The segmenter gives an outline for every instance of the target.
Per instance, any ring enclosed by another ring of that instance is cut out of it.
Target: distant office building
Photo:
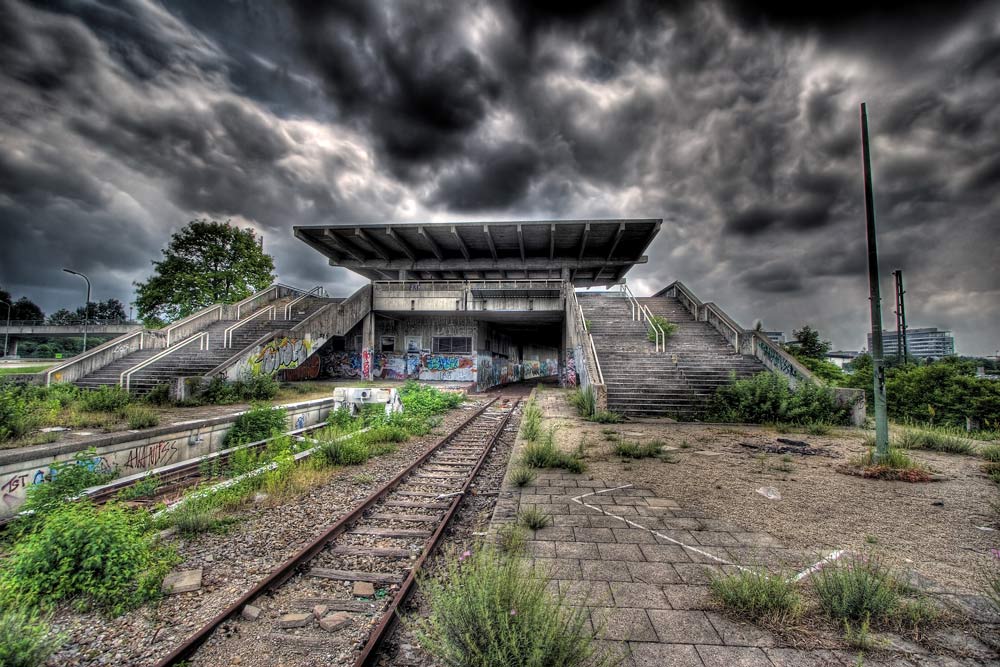
[[[907,352],[911,356],[919,358],[938,358],[955,354],[955,348],[954,337],[950,331],[933,328],[907,328],[906,333]],[[883,331],[883,357],[897,356],[897,331]],[[868,334],[868,348],[872,350],[872,336]]]
[[[783,331],[761,331],[770,341],[775,343],[782,344],[785,342],[785,336]]]
[[[825,359],[841,368],[855,359],[860,353],[855,351],[830,351],[825,355]]]

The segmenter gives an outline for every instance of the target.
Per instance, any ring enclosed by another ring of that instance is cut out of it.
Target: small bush
[[[116,497],[120,500],[132,500],[151,497],[154,495],[161,485],[161,481],[156,477],[152,475],[146,475],[142,479],[118,492]]]
[[[46,621],[35,613],[22,610],[13,609],[0,612],[0,667],[35,667],[42,664],[61,644],[62,638],[52,634]]]
[[[832,389],[803,381],[793,392],[784,378],[769,372],[762,372],[748,379],[740,380],[719,388],[714,396],[710,415],[713,420],[723,422],[766,423],[788,423],[800,425],[819,422],[828,424],[845,425],[849,422],[849,412],[847,407],[839,405]]]
[[[169,384],[163,383],[157,385],[149,392],[144,396],[144,401],[152,405],[163,406],[167,406],[173,404],[173,400],[171,396],[171,389]]]
[[[521,421],[520,434],[523,439],[529,441],[533,441],[537,440],[541,433],[541,426],[542,412],[533,399],[526,406],[522,414]]]
[[[352,438],[335,440],[324,443],[320,446],[320,454],[328,465],[359,465],[366,462],[371,456],[371,448],[365,443],[359,442]]]
[[[518,522],[531,530],[538,530],[547,527],[552,521],[551,516],[543,512],[536,507],[531,507],[520,510],[517,515]]]
[[[669,340],[670,337],[676,333],[677,325],[668,321],[666,318],[654,315],[651,319],[653,323],[661,329],[663,333],[663,341]],[[652,329],[647,332],[648,341],[652,342],[656,342],[657,337],[657,333]]]
[[[903,449],[921,449],[958,454],[975,454],[975,449],[970,441],[940,429],[927,429],[905,428],[896,435],[894,446]]]
[[[503,524],[498,528],[496,537],[498,550],[501,554],[510,555],[520,555],[525,551],[527,543],[527,535],[525,530],[520,526],[516,524]]]
[[[140,405],[131,405],[124,409],[124,416],[128,423],[130,429],[142,429],[154,427],[159,424],[159,417],[156,412]]]
[[[584,608],[563,606],[560,599],[553,599],[547,592],[548,580],[525,567],[519,559],[506,557],[491,549],[475,549],[471,555],[450,560],[435,579],[423,579],[420,583],[428,604],[428,613],[413,624],[414,633],[422,647],[443,664],[453,667],[495,667],[501,665],[516,665],[520,667],[576,667],[582,665],[601,667],[617,662],[598,649],[592,633],[587,630],[588,613]]]
[[[597,412],[596,397],[593,391],[592,387],[588,386],[583,388],[572,391],[569,395],[569,402],[576,408],[579,415],[585,419],[589,419]]]
[[[406,382],[399,392],[405,413],[425,417],[442,413],[459,406],[464,402],[464,396],[458,393],[442,391],[428,385],[422,385],[415,381],[411,380]]]
[[[831,431],[830,425],[822,422],[812,422],[807,425],[806,430],[809,435],[819,436],[828,435]]]
[[[85,608],[91,604],[112,615],[117,615],[157,595],[162,578],[173,562],[172,554],[153,546],[145,517],[114,506],[99,510],[87,501],[64,504],[50,513],[36,532],[29,534],[16,543],[0,575],[0,608],[15,605],[21,608],[37,605],[50,606],[60,601],[74,599],[78,607]]]
[[[261,404],[254,406],[249,410],[239,415],[225,438],[225,446],[231,447],[260,441],[271,437],[285,430],[287,426],[287,415],[284,409]]]
[[[1000,463],[1000,445],[990,445],[982,448],[981,447],[980,454],[982,458],[989,462]]]
[[[523,487],[531,483],[536,479],[537,475],[534,471],[526,467],[516,467],[511,473],[511,482],[518,487]]]
[[[104,484],[110,481],[117,475],[117,471],[107,468],[103,460],[97,457],[95,447],[75,453],[73,460],[53,463],[46,481],[28,486],[26,499],[20,510],[33,512],[39,516],[25,516],[21,521],[33,524],[43,515],[65,504],[84,489]]]
[[[614,450],[617,455],[627,458],[638,459],[661,456],[664,445],[662,441],[655,440],[647,443],[643,443],[620,441],[615,444]]]
[[[94,412],[103,412],[120,413],[131,403],[132,397],[128,390],[115,385],[105,385],[95,390],[84,391],[80,396],[80,401],[84,410]]]
[[[742,617],[747,617],[753,620],[777,624],[785,623],[798,616],[802,608],[802,598],[791,581],[779,575],[772,576],[762,569],[746,569],[726,576],[713,577],[710,582],[711,593],[728,610]]]
[[[589,420],[590,421],[600,423],[620,423],[623,421],[623,417],[619,414],[612,411],[600,410],[594,413]]]
[[[212,504],[195,500],[185,502],[170,514],[171,523],[176,527],[181,534],[192,536],[219,529],[227,523],[221,516],[220,510]]]
[[[352,478],[353,482],[357,484],[364,485],[371,484],[376,481],[374,476],[370,474],[366,473],[359,473]]]
[[[927,467],[911,458],[901,450],[890,447],[882,459],[876,460],[875,448],[871,447],[863,454],[852,459],[850,463],[855,466],[861,468],[862,476],[883,479],[917,482],[930,481],[930,475]]]
[[[351,416],[350,411],[346,408],[340,408],[342,409],[331,410],[327,418],[327,424],[341,430],[347,430],[356,421],[354,417]]]
[[[816,592],[822,608],[828,616],[839,621],[847,620],[857,622],[867,619],[880,620],[891,617],[898,607],[900,600],[897,581],[889,567],[878,557],[857,555],[822,568],[812,575]]]

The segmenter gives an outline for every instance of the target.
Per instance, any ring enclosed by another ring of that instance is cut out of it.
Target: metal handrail
[[[605,384],[601,367],[595,344],[591,333],[586,325],[586,319],[583,312],[581,304],[580,304],[575,291],[571,287],[572,298],[577,310],[578,317],[578,321],[589,342],[596,369],[598,382],[595,384],[603,385]]]
[[[285,306],[284,319],[289,321],[292,307],[299,302],[305,299],[320,293],[324,289],[319,284],[308,292],[292,300]]]
[[[52,375],[88,358],[102,353],[111,346],[117,346],[126,341],[130,340],[136,336],[140,336],[140,345],[139,349],[143,350],[144,342],[143,334],[149,333],[144,329],[124,336],[117,337],[105,343],[86,352],[71,358],[60,364],[51,367],[45,371],[45,385],[50,387]]]
[[[266,313],[270,313],[271,319],[274,319],[275,311],[275,306],[271,305],[263,308],[230,326],[225,329],[223,336],[223,348],[230,348],[232,345],[232,332],[248,323]]]
[[[622,293],[630,300],[633,308],[633,320],[637,320],[641,317],[654,334],[655,352],[665,351],[666,337],[665,331],[656,323],[651,312],[648,307],[638,301],[625,282],[621,286]]]
[[[171,342],[170,340],[173,330],[199,317],[206,315],[214,310],[219,310],[219,320],[223,319],[223,310],[224,304],[216,304],[212,306],[209,306],[175,322],[160,330],[159,333],[166,333],[166,346],[170,347]]]
[[[199,350],[205,350],[209,348],[210,340],[209,332],[201,332],[195,334],[183,341],[165,349],[155,355],[124,371],[120,374],[119,385],[127,390],[130,390],[130,381],[132,374],[161,359],[187,346],[196,340],[200,341]]]

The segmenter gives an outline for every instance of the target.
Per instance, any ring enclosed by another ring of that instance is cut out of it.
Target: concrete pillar
[[[9,344],[9,350],[8,354],[12,357],[17,357],[18,351],[18,338],[12,338]]]
[[[372,366],[372,356],[375,345],[375,328],[374,313],[370,311],[363,320],[362,343],[362,375],[365,380],[371,380],[373,371]]]

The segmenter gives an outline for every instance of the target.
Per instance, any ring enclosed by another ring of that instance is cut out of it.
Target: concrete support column
[[[370,311],[363,319],[362,344],[362,374],[365,380],[372,380],[372,357],[375,345],[375,328],[374,313]]]

